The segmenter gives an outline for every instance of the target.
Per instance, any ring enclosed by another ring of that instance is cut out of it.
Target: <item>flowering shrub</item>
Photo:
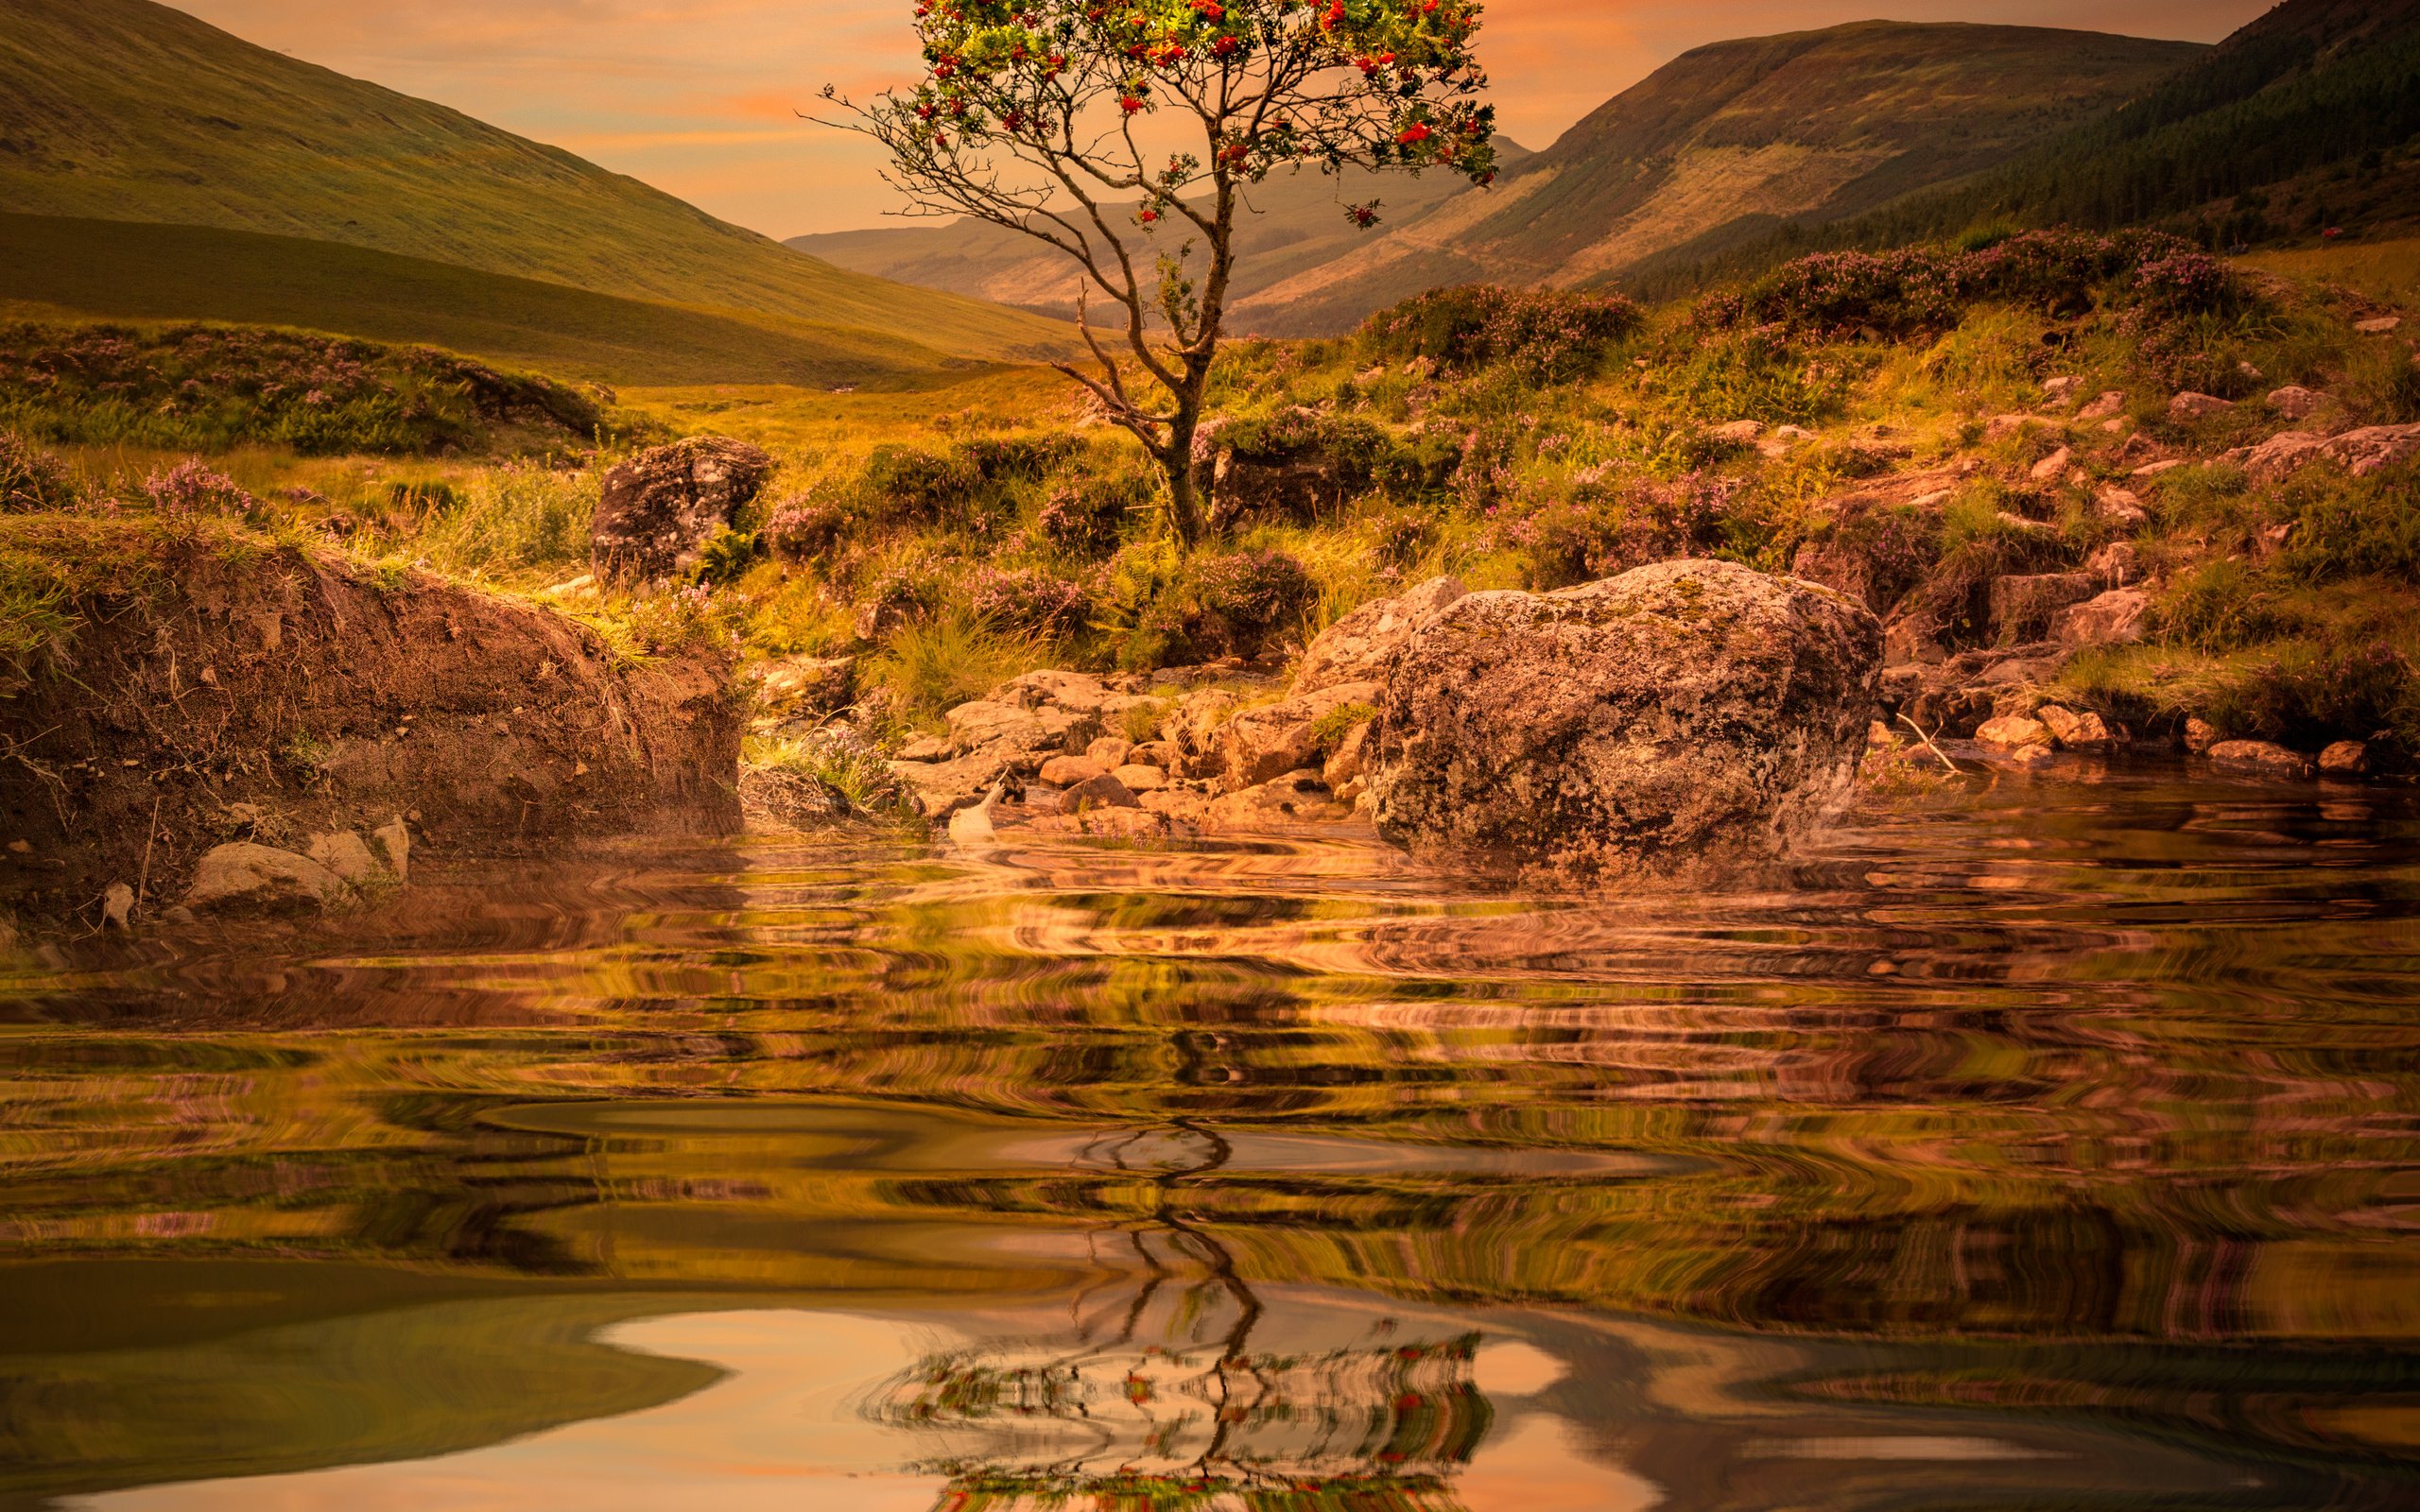
[[[1038,509],[1034,521],[1034,533],[1048,549],[1082,557],[1095,557],[1115,548],[1127,517],[1149,505],[1152,487],[1141,476],[1127,476],[1104,482],[1086,480],[1061,484],[1051,490]]]
[[[198,458],[188,457],[171,469],[155,469],[138,487],[150,505],[164,515],[245,515],[258,507],[258,501],[227,476],[213,470]]]
[[[857,515],[842,501],[812,492],[788,495],[773,505],[759,536],[769,551],[788,561],[806,561],[827,556],[847,538],[858,523]]]
[[[77,504],[79,492],[65,467],[54,455],[31,447],[13,432],[0,429],[0,512],[65,509]]]
[[[1082,628],[1093,610],[1092,595],[1086,586],[1035,567],[1006,569],[988,567],[978,569],[963,587],[965,606],[980,619],[1010,628],[1058,639]]]
[[[1622,298],[1550,289],[1525,290],[1476,285],[1429,292],[1371,318],[1356,335],[1360,350],[1375,360],[1426,360],[1446,370],[1467,372],[1502,363],[1511,364],[1536,382],[1567,382],[1595,369],[1614,345],[1638,330],[1644,319],[1637,305]]]

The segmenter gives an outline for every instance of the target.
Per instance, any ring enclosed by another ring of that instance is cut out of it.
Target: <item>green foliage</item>
[[[524,463],[510,463],[485,472],[458,492],[456,506],[434,513],[417,531],[418,548],[434,566],[455,573],[498,575],[567,566],[587,560],[599,484],[594,472],[555,471]]]
[[[949,709],[980,696],[1010,678],[1052,662],[1048,644],[1031,633],[1010,630],[958,609],[903,626],[864,665],[862,675],[869,684],[888,690],[898,717],[912,726],[930,726]]]
[[[909,795],[890,769],[888,752],[844,726],[830,726],[793,739],[750,739],[743,749],[744,763],[809,779],[841,800],[848,814],[906,824],[918,819]]]
[[[72,507],[80,499],[80,490],[70,473],[56,456],[31,446],[13,432],[0,428],[0,511],[59,510]]]
[[[1112,637],[1122,665],[1149,667],[1208,662],[1226,657],[1253,658],[1303,629],[1319,600],[1319,585],[1298,558],[1261,547],[1183,558],[1165,542],[1132,543],[1109,563],[1101,597],[1100,625]]]
[[[2308,468],[2278,492],[2278,501],[2290,514],[2293,526],[2280,565],[2305,583],[2325,584],[2370,576],[2420,583],[2420,466],[2407,464],[2356,479],[2330,468]]]

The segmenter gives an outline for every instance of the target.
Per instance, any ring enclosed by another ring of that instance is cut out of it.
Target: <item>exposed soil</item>
[[[247,537],[52,517],[39,528],[78,537],[41,544],[100,567],[67,601],[72,627],[46,662],[0,693],[0,910],[50,919],[90,909],[112,883],[142,887],[147,907],[175,902],[203,850],[232,838],[299,847],[314,832],[373,828],[406,815],[416,842],[451,853],[496,853],[611,832],[720,833],[737,829],[736,765],[743,720],[724,663],[709,656],[628,662],[584,627],[550,611],[412,574],[369,574],[331,558]]]

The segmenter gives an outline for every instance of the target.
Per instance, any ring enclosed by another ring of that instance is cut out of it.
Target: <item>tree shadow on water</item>
[[[1121,1512],[1460,1512],[1451,1484],[1487,1436],[1495,1413],[1473,1381],[1479,1334],[1399,1338],[1393,1320],[1339,1324],[1324,1340],[1264,1338],[1273,1321],[1227,1246],[1184,1214],[1186,1191],[1228,1166],[1235,1153],[1225,1137],[1187,1120],[1099,1136],[1080,1152],[1080,1166],[1133,1176],[1151,1189],[1145,1215],[1101,1226],[1092,1238],[1100,1277],[1073,1298],[1066,1332],[1050,1338],[987,1344],[932,1354],[873,1392],[868,1415],[934,1445],[915,1469],[945,1478],[934,1512],[1033,1512],[1071,1506],[1115,1507]]]

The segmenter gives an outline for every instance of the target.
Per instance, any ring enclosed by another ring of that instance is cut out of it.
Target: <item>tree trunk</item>
[[[1189,555],[1201,542],[1205,531],[1201,491],[1191,454],[1191,441],[1189,436],[1181,447],[1172,447],[1159,458],[1166,473],[1170,498],[1170,517],[1182,550]]]

